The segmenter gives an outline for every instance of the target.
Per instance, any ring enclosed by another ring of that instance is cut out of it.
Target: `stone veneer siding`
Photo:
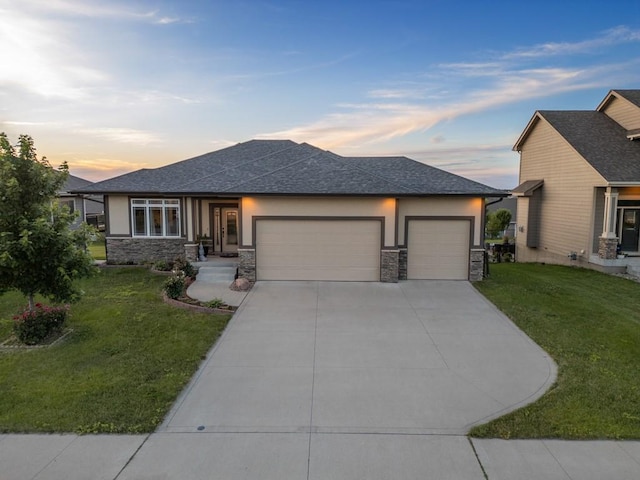
[[[618,238],[606,238],[600,237],[599,240],[598,256],[603,259],[617,259],[617,252]]]
[[[183,257],[185,253],[184,245],[187,241],[183,238],[170,239],[168,238],[156,238],[106,237],[107,263],[112,264],[139,264],[147,262],[154,262],[159,260],[172,261],[179,257]]]
[[[238,248],[239,261],[238,278],[244,278],[251,282],[256,282],[256,254],[255,249],[244,249]]]
[[[484,277],[484,273],[485,249],[471,249],[470,254],[470,266],[469,281],[481,281]]]
[[[407,271],[408,249],[404,248],[399,249],[398,273],[398,280],[407,280]]]
[[[388,283],[397,283],[399,278],[399,250],[381,250],[381,264],[380,281]]]
[[[199,244],[195,244],[191,243],[192,244],[185,244],[184,247],[184,256],[187,261],[191,262],[195,262],[199,260],[198,258],[199,248]]]

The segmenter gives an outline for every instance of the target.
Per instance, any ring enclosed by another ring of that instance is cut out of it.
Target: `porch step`
[[[640,277],[640,264],[636,263],[630,263],[628,264],[627,265],[627,274],[635,276]]]
[[[221,264],[216,264],[216,266],[203,266],[199,267],[198,276],[197,274],[196,281],[209,283],[220,282],[232,283],[235,278],[237,268],[235,264],[231,264],[222,266]]]

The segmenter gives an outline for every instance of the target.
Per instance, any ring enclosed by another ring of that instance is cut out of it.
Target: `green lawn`
[[[55,347],[34,350],[0,351],[0,432],[151,432],[157,427],[178,395],[197,368],[204,355],[226,326],[229,316],[193,313],[165,305],[160,298],[161,286],[166,278],[140,268],[106,268],[96,277],[82,281],[86,295],[79,303],[72,305],[69,325],[75,331],[66,341]],[[26,303],[22,297],[13,292],[0,297],[0,343],[11,333],[11,317]]]
[[[106,260],[106,255],[105,240],[104,236],[100,235],[96,241],[90,243],[88,248],[90,253],[95,260]]]
[[[485,281],[477,283],[476,287],[554,358],[559,368],[557,383],[543,397],[533,404],[473,430],[470,435],[482,437],[520,438],[611,439],[640,439],[640,283],[583,269],[538,264],[497,264],[491,266],[491,277]]]

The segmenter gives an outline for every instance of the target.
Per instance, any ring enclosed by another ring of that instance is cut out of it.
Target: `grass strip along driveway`
[[[68,324],[73,330],[72,334],[60,344],[49,348],[10,350],[0,350],[0,432],[25,432],[136,433],[153,431],[161,421],[179,393],[190,379],[207,351],[224,329],[231,316],[194,313],[165,305],[161,299],[161,289],[166,277],[157,276],[142,268],[105,268],[94,278],[82,280],[82,287],[86,293],[81,301],[71,306]],[[0,297],[0,343],[10,336],[12,318],[26,303],[20,294],[8,293]]]
[[[640,284],[629,280],[579,268],[534,264],[502,264],[491,266],[491,278],[476,284],[476,288],[495,304],[535,341],[553,357],[559,368],[557,383],[535,403],[473,430],[470,435],[480,437],[525,438],[604,439],[640,439]]]

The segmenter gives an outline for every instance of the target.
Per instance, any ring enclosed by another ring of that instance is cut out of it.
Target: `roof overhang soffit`
[[[513,196],[520,197],[529,197],[533,195],[534,191],[542,187],[544,183],[544,180],[529,180],[524,182],[515,188],[511,192]]]

